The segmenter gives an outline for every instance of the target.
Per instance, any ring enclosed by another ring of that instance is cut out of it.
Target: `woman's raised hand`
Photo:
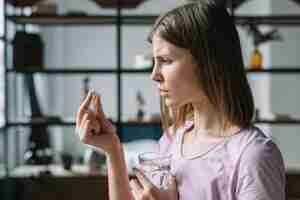
[[[110,154],[120,143],[119,139],[116,133],[116,129],[114,128],[112,124],[106,117],[103,111],[101,103],[100,97],[90,90],[88,94],[80,106],[76,118],[76,133],[78,134],[80,141],[86,144],[91,145],[98,148],[101,148],[105,153]],[[92,104],[95,109],[94,111],[89,108]]]

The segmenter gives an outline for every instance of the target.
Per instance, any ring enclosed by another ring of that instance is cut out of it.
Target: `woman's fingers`
[[[84,114],[88,109],[92,99],[93,95],[93,91],[89,91],[88,95],[87,96],[82,103],[79,108],[76,118],[76,124],[77,126],[81,124],[81,121]]]
[[[138,169],[134,168],[134,172],[140,183],[145,190],[150,191],[154,191],[152,190],[156,188],[146,176]]]
[[[138,182],[136,179],[132,179],[130,182],[130,184],[131,190],[135,200],[137,200],[141,199],[141,196],[143,192],[143,188],[142,187]]]
[[[137,183],[136,183],[134,182],[131,184],[135,185],[135,188],[139,188],[134,190],[134,192],[139,192],[140,196],[137,197],[140,199],[167,199],[178,200],[178,194],[176,180],[174,176],[172,176],[168,177],[168,189],[165,191],[161,191],[153,184],[151,182],[141,171],[141,170],[134,168],[134,172],[138,180],[136,180]],[[136,184],[138,183],[141,186],[136,186]]]
[[[177,184],[175,176],[171,176],[169,177],[168,178],[168,188],[171,198],[171,199],[178,200],[178,197]]]
[[[88,113],[84,113],[80,124],[79,125],[79,129],[82,130],[84,126],[84,125],[86,122],[88,118]]]
[[[82,142],[86,143],[88,141],[86,140],[90,138],[95,135],[92,132],[97,130],[97,125],[95,121],[96,120],[90,119],[89,113],[85,113],[81,121],[81,124],[79,128],[79,137]]]
[[[177,186],[175,176],[169,176],[168,179],[168,188],[173,189],[171,190],[176,190],[177,188]]]
[[[103,120],[106,118],[102,108],[101,98],[98,96],[96,96],[95,101],[96,116],[102,121]]]
[[[88,129],[90,122],[91,121],[86,118],[86,114],[82,122],[79,133],[80,141],[84,143],[87,143],[88,141]]]

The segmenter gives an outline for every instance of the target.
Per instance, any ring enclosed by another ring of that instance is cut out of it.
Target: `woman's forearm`
[[[107,156],[108,177],[109,193],[109,199],[112,200],[131,200],[133,199],[130,188],[129,183],[129,179],[127,171],[127,169],[124,157],[124,153],[121,145],[119,145],[115,152]]]

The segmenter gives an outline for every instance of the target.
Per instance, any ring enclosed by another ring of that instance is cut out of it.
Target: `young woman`
[[[149,37],[152,44],[155,63],[151,77],[156,82],[161,98],[161,113],[162,121],[165,132],[159,142],[161,155],[172,155],[171,172],[173,176],[169,181],[169,186],[167,190],[161,190],[152,184],[140,170],[135,170],[137,179],[129,181],[121,145],[115,130],[103,113],[99,97],[91,92],[80,107],[77,116],[77,131],[82,142],[103,149],[106,153],[108,165],[109,192],[111,200],[147,199],[152,200],[219,200],[223,199],[234,200],[281,200],[285,198],[285,173],[283,159],[277,146],[253,124],[254,106],[252,94],[245,73],[238,34],[232,18],[224,8],[207,1],[185,4],[166,13],[158,18]],[[89,111],[88,106],[92,103],[96,105],[96,113]]]

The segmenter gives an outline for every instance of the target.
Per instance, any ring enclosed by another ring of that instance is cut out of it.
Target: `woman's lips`
[[[166,96],[168,92],[169,91],[165,90],[159,89],[161,97],[162,96]]]

